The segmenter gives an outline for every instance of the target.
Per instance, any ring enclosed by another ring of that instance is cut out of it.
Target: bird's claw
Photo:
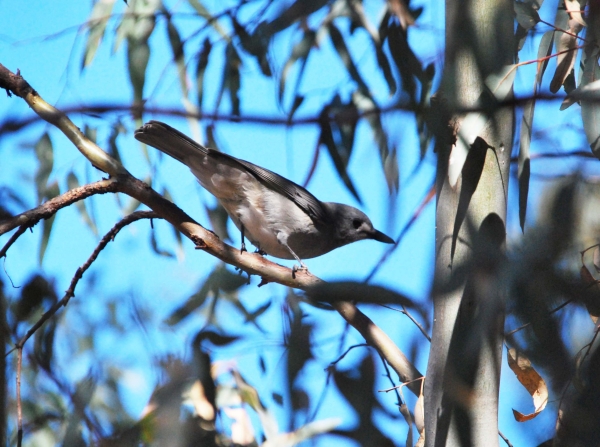
[[[308,269],[305,264],[300,261],[300,265],[294,264],[292,268],[292,276],[295,280],[296,274],[296,272],[300,272],[300,271],[308,273]]]

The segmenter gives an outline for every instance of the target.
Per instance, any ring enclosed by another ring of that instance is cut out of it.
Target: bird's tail
[[[205,147],[197,143],[179,131],[164,123],[152,120],[145,124],[135,131],[134,135],[137,140],[153,147],[167,154],[181,162],[184,163],[187,158],[194,155],[205,155],[209,152]]]

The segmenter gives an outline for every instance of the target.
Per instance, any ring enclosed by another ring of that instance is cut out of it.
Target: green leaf
[[[309,29],[304,32],[303,38],[293,47],[292,52],[289,58],[286,62],[282,70],[279,85],[279,102],[282,103],[285,88],[285,84],[289,71],[294,64],[299,60],[302,62],[301,71],[298,78],[301,78],[307,58],[316,41],[316,32],[310,29]],[[299,79],[296,85],[299,85]]]
[[[352,101],[358,110],[363,113],[372,130],[373,136],[379,150],[380,158],[384,172],[389,192],[398,191],[399,187],[399,180],[397,161],[395,155],[390,156],[390,152],[388,143],[387,134],[383,128],[380,113],[373,113],[378,107],[370,96],[364,94],[360,91],[355,91],[352,96]]]
[[[537,11],[530,2],[526,2],[514,1],[514,9],[516,16],[516,21],[526,30],[533,28],[541,20]]]
[[[388,41],[389,49],[400,74],[402,82],[402,89],[409,94],[412,101],[416,103],[417,91],[417,86],[414,78],[419,79],[422,83],[426,80],[421,63],[408,44],[406,33],[398,23],[393,23],[389,25],[387,32],[388,34]]]
[[[47,279],[40,275],[34,275],[23,287],[21,291],[21,295],[19,299],[11,303],[11,309],[17,322],[24,321],[37,314],[42,312],[42,306],[46,300],[50,306],[57,301],[57,297],[53,287]]]
[[[40,367],[47,372],[51,372],[51,366],[53,358],[53,349],[54,337],[56,332],[57,322],[56,318],[51,318],[41,327],[35,332],[33,352],[35,359]]]
[[[109,19],[110,19],[115,0],[98,0],[94,5],[88,20],[89,26],[89,31],[82,60],[82,69],[89,65],[92,61],[96,53],[98,47],[102,39]]]
[[[330,3],[330,0],[314,0],[310,1],[302,0],[296,0],[284,10],[280,10],[280,14],[270,22],[264,22],[259,25],[255,31],[254,36],[259,36],[264,40],[268,41],[271,37],[273,35],[287,28],[296,22],[307,17]]]
[[[46,195],[47,183],[53,168],[53,146],[48,133],[44,133],[35,145],[35,151],[39,164],[35,179],[38,196],[38,204],[41,204]]]
[[[171,19],[171,15],[164,9],[164,13],[167,19],[167,32],[174,60],[177,68],[181,90],[184,98],[187,98],[188,94],[187,74],[185,62],[184,44],[183,43],[179,33],[175,25]]]
[[[518,175],[519,197],[519,218],[520,226],[523,232],[525,223],[529,188],[530,174],[530,155],[529,151],[531,139],[535,105],[535,100],[529,100],[526,105],[523,114],[520,132],[520,144],[518,160]]]
[[[331,157],[338,174],[348,189],[360,204],[362,202],[347,172],[347,168],[354,142],[354,136],[358,116],[356,108],[353,104],[343,105],[337,95],[330,105],[326,106],[321,113],[321,134],[320,139],[321,143],[325,145]],[[340,123],[329,119],[341,115]]]
[[[134,93],[134,103],[141,104],[143,100],[143,90],[145,83],[146,71],[150,55],[150,49],[147,41],[136,42],[135,40],[129,40],[127,49],[128,65],[130,80]]]
[[[369,95],[369,90],[359,73],[353,61],[347,46],[341,33],[333,23],[329,23],[328,28],[332,42],[338,54],[350,76],[357,84],[359,88],[365,95]]]
[[[197,0],[188,0],[188,2],[193,9],[212,26],[226,42],[230,42],[230,37],[226,31],[219,23],[210,13],[207,8],[203,5]]]
[[[203,43],[202,47],[197,57],[196,75],[197,97],[198,107],[202,109],[204,86],[204,77],[207,66],[209,61],[209,57],[212,46],[210,39],[206,38]]]
[[[556,93],[564,83],[574,66],[578,51],[577,48],[577,36],[583,27],[579,24],[572,20],[568,22],[569,27],[568,28],[569,34],[561,32],[555,33],[558,37],[557,42],[555,39],[556,52],[559,53],[557,57],[557,67],[550,85],[550,90],[552,93]],[[559,16],[557,11],[557,21]]]
[[[217,297],[221,291],[228,294],[232,293],[247,283],[247,278],[232,272],[222,265],[216,267],[198,291],[194,294],[180,307],[173,312],[167,319],[167,324],[172,325],[177,324],[193,312],[204,304],[210,293]]]
[[[98,231],[95,223],[89,214],[86,207],[84,200],[80,200],[74,203],[82,219],[96,237],[98,235]],[[80,184],[77,177],[72,170],[67,176],[67,186],[69,190],[75,189],[80,186]]]
[[[552,45],[554,38],[555,31],[551,30],[546,32],[542,37],[538,50],[537,57],[539,59],[546,58],[551,55],[552,51]],[[536,76],[536,81],[539,89],[541,85],[542,79],[549,62],[549,59],[545,59],[542,63],[538,65],[538,70]]]
[[[118,147],[117,143],[117,139],[120,134],[125,134],[126,130],[122,123],[119,120],[111,125],[110,135],[109,136],[108,143],[109,155],[114,158],[122,164],[122,161]],[[145,153],[146,159],[148,159],[148,154],[146,150]]]
[[[600,159],[600,67],[598,64],[598,48],[590,49],[585,59],[582,81],[580,86],[583,94],[581,101],[581,110],[584,130],[589,144],[592,151],[595,156]]]
[[[40,266],[42,264],[43,258],[48,244],[52,229],[55,218],[55,214],[43,221],[43,229],[38,260]],[[46,188],[45,195],[46,199],[51,199],[58,196],[60,193],[59,187],[57,182],[54,182]]]
[[[229,95],[231,103],[232,114],[236,116],[240,116],[240,104],[239,93],[241,84],[240,69],[242,62],[237,51],[232,43],[228,43],[225,53],[225,63],[223,71],[223,75],[221,88],[219,96],[218,105],[220,102],[223,94],[226,90]]]

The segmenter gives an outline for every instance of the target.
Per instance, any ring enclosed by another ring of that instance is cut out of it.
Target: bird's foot
[[[257,253],[264,257],[265,255],[266,257],[267,253],[259,248],[258,247],[255,251],[255,253]]]
[[[308,269],[305,264],[301,261],[299,261],[300,263],[300,265],[294,264],[292,268],[292,276],[295,280],[296,275],[296,272],[302,271],[303,272],[308,273]]]
[[[243,240],[241,246],[240,250],[240,254],[244,253],[242,252],[247,252],[246,246],[244,241]]]

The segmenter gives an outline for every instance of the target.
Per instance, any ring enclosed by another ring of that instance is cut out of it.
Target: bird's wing
[[[237,163],[254,176],[259,181],[268,188],[277,192],[292,201],[313,219],[324,223],[329,221],[329,216],[324,206],[318,199],[303,187],[271,171],[244,160],[238,159],[229,155],[213,149],[208,149],[208,153],[209,157],[219,158],[220,157]]]

